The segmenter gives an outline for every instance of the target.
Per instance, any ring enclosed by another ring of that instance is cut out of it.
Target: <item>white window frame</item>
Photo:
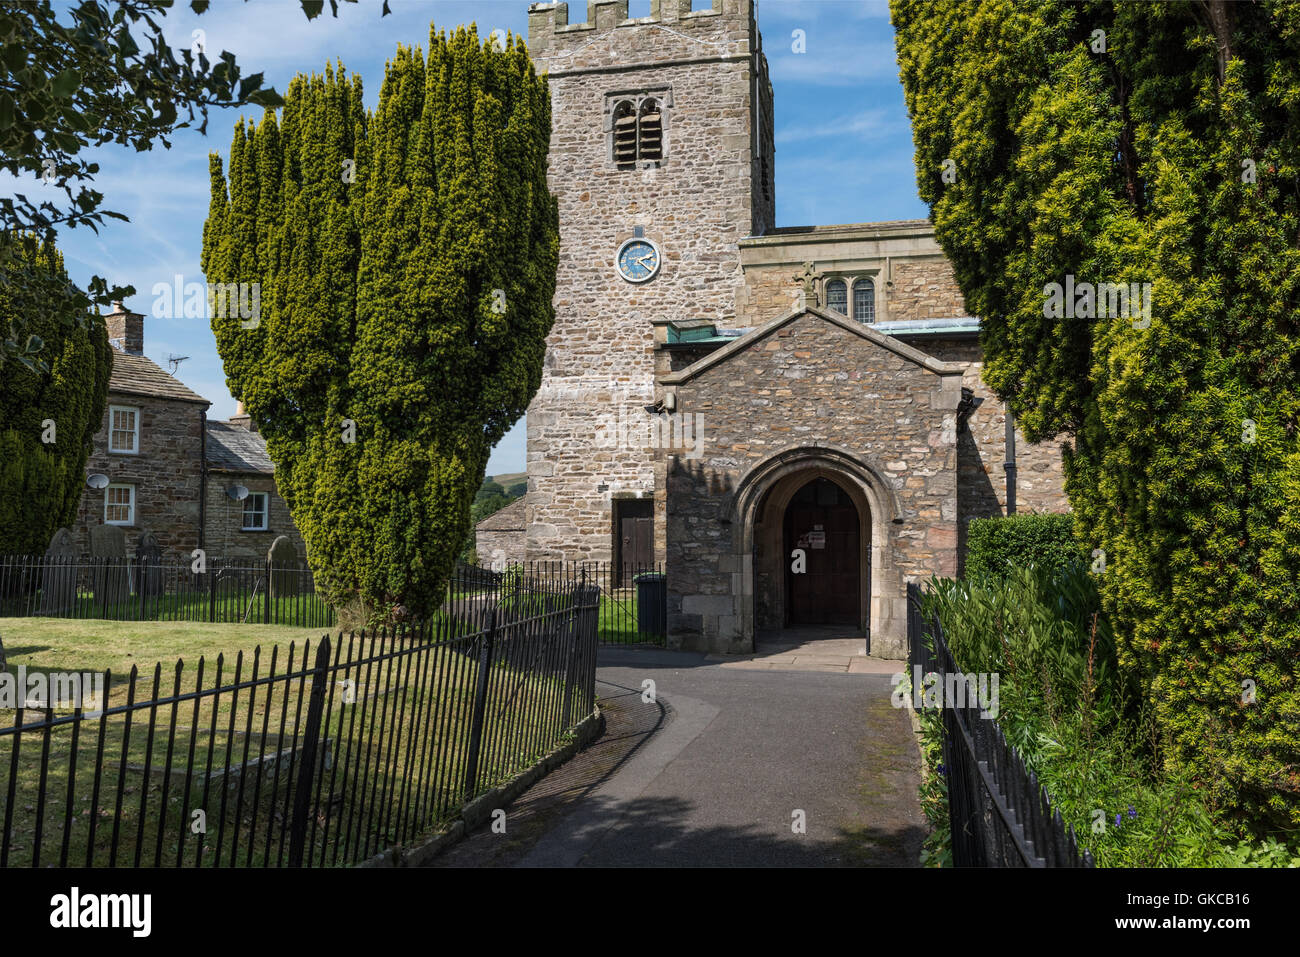
[[[108,453],[116,455],[138,455],[140,443],[140,408],[122,405],[109,405],[108,437]],[[118,411],[132,413],[133,428],[132,433],[132,442],[133,446],[130,450],[114,448],[114,432],[126,430],[116,430],[114,426],[114,413]]]
[[[135,525],[136,511],[136,489],[135,485],[124,483],[112,483],[105,487],[104,508],[103,516],[104,524],[109,525],[131,526]],[[119,505],[123,503],[110,503],[110,492],[115,489],[129,489],[129,500],[127,504],[129,513],[127,521],[110,520],[108,516],[108,510],[111,504]]]
[[[247,505],[247,500],[259,497],[264,501],[260,511],[263,517],[264,524],[259,527],[252,527],[243,524],[246,510],[241,510],[241,531],[260,532],[269,531],[269,493],[265,492],[250,492],[243,504]]]
[[[851,277],[842,275],[833,275],[826,278],[823,284],[822,304],[827,311],[849,319],[852,309],[852,286]],[[845,292],[845,308],[843,312],[832,308],[829,302],[830,285],[837,282],[843,283]]]
[[[873,323],[879,321],[878,285],[874,274],[864,274],[853,278],[849,290],[849,306],[851,310],[850,317],[860,322],[868,323],[868,321],[857,315],[856,289],[860,283],[870,283],[872,287],[872,316],[869,322]]]

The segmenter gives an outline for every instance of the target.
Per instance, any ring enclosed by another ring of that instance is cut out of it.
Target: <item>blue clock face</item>
[[[654,244],[642,239],[634,239],[623,244],[617,255],[617,267],[620,274],[625,280],[632,282],[644,282],[652,278],[660,268],[660,253]]]

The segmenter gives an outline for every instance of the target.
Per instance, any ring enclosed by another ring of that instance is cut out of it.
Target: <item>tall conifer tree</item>
[[[101,427],[113,361],[104,321],[93,309],[75,323],[69,315],[55,314],[64,301],[58,300],[44,313],[21,315],[25,329],[40,341],[44,369],[13,363],[4,366],[0,381],[0,554],[41,554],[57,528],[74,524],[85,481],[85,466],[94,435]],[[70,284],[61,254],[50,241],[39,241],[31,234],[15,234],[7,240],[24,266],[48,282]],[[19,309],[11,290],[0,285],[0,328],[7,328]]]
[[[552,325],[559,213],[545,181],[551,105],[545,81],[536,75],[521,40],[481,44],[473,27],[431,34],[429,53],[401,46],[387,66],[376,110],[364,111],[360,79],[335,70],[291,81],[280,118],[269,111],[259,125],[236,126],[226,176],[216,155],[211,160],[212,200],[204,232],[203,267],[210,283],[260,282],[260,315],[254,320],[229,310],[212,324],[231,389],[258,422],[320,586],[336,605],[360,599],[370,620],[383,619],[399,604],[417,616],[432,613],[469,527],[469,510],[492,448],[524,411],[540,383],[546,336]]]
[[[1009,402],[1030,440],[1072,436],[1066,483],[1078,530],[1095,551],[1104,601],[1123,643],[1121,662],[1140,676],[1171,764],[1192,770],[1203,793],[1256,826],[1300,824],[1300,341],[1300,2],[1064,3],[1053,0],[892,0],[899,64],[913,128],[919,186],[971,311],[981,317],[988,383]],[[1152,284],[1151,313],[1102,314],[1080,284]],[[1080,298],[1064,311],[1049,307],[1047,288],[1072,278]]]

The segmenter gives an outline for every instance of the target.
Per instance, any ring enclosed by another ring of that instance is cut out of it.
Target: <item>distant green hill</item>
[[[493,476],[488,476],[488,479],[497,483],[506,488],[518,483],[525,481],[527,476],[526,472],[518,473],[504,473]]]

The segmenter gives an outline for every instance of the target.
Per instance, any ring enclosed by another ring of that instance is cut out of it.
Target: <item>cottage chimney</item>
[[[229,420],[232,425],[241,427],[251,432],[256,432],[257,428],[250,415],[248,414],[242,401],[237,401],[236,414]]]
[[[128,354],[143,355],[143,315],[127,310],[121,301],[113,301],[113,311],[105,316],[108,338],[114,347]]]

